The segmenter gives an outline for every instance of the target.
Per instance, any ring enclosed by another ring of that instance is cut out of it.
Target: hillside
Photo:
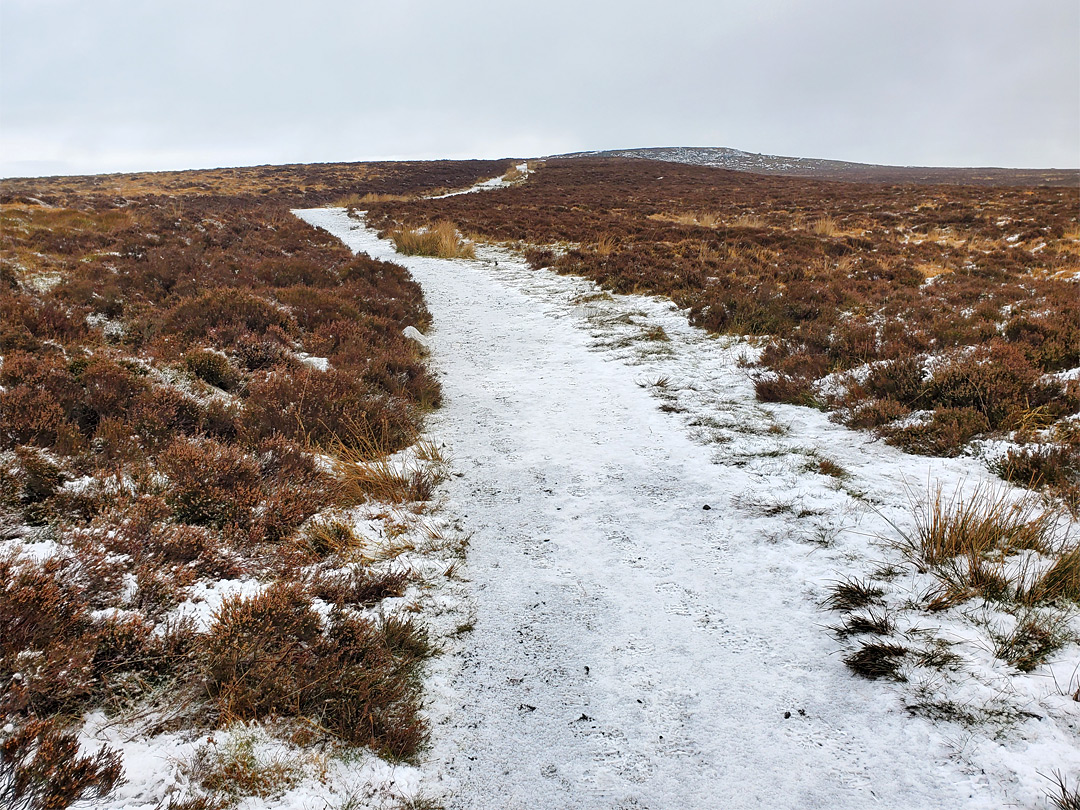
[[[644,159],[726,169],[752,173],[853,182],[975,185],[998,186],[1033,186],[1042,185],[1080,187],[1080,169],[941,168],[889,166],[810,158],[787,157],[752,153],[724,147],[655,147],[648,148],[570,153],[551,157],[615,157]]]
[[[791,176],[800,163],[750,173],[755,157],[722,150],[740,169],[595,154],[546,160],[337,164],[3,181],[0,286],[0,799],[59,809],[82,799],[113,810],[711,807],[1070,807],[1080,800],[1080,536],[1080,194],[1039,174],[998,183]]]

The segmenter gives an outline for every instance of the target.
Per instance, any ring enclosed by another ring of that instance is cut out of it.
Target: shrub
[[[923,376],[922,362],[918,356],[909,356],[886,361],[872,367],[863,385],[867,393],[878,399],[890,399],[911,407],[919,400],[923,387]]]
[[[757,377],[754,381],[754,388],[758,399],[764,402],[773,402],[802,405],[818,406],[819,402],[814,393],[811,379],[803,377],[782,374],[778,375],[764,375]]]
[[[927,401],[952,410],[967,409],[978,411],[984,416],[987,424],[992,427],[1000,426],[1017,409],[1026,409],[1028,398],[1040,375],[1018,348],[995,340],[987,346],[977,348],[973,351],[957,354],[937,366],[926,386]]]
[[[403,571],[376,573],[364,568],[351,570],[347,575],[324,575],[316,579],[312,586],[312,593],[328,603],[336,606],[355,605],[371,605],[389,597],[399,597],[404,594],[410,577]]]
[[[307,595],[296,586],[275,585],[256,597],[227,599],[217,611],[205,643],[207,689],[222,719],[250,720],[277,715],[285,717],[306,716],[348,742],[368,745],[386,756],[403,759],[413,755],[427,734],[418,710],[415,670],[422,657],[430,653],[423,635],[411,623],[389,619],[380,627],[369,621],[339,613],[332,613],[325,630]]]
[[[843,423],[850,427],[861,428],[876,428],[886,426],[890,423],[906,416],[911,412],[909,407],[893,399],[878,399],[860,403],[853,408],[843,418]]]
[[[305,368],[289,375],[275,373],[249,386],[244,420],[252,435],[262,438],[277,435],[330,448],[342,442],[347,446],[353,446],[357,436],[370,436],[381,447],[391,452],[409,444],[414,434],[414,424],[400,399],[394,399],[350,375],[334,369],[326,372]]]
[[[959,408],[940,408],[934,411],[928,421],[899,428],[885,430],[886,441],[909,452],[925,455],[949,457],[958,455],[969,440],[989,429],[990,425],[985,415],[975,408],[963,407]]]
[[[1045,488],[1060,498],[1074,515],[1080,512],[1080,444],[1062,444],[1033,448],[1010,448],[1005,455],[992,465],[995,472],[1010,482],[1031,488]]]
[[[0,742],[0,805],[11,810],[62,810],[78,802],[105,798],[119,782],[122,774],[121,754],[105,745],[92,756],[82,756],[77,735],[62,730],[55,720],[30,719],[24,722]]]
[[[259,467],[251,456],[236,448],[210,439],[177,439],[158,459],[159,469],[168,477],[170,486],[165,498],[177,520],[199,526],[222,528],[231,524],[243,527],[250,523],[252,510],[259,501],[261,493]]]
[[[321,635],[321,621],[303,591],[296,586],[276,585],[252,598],[236,597],[225,600],[214,616],[214,622],[205,641],[207,688],[223,720],[254,720],[275,715],[294,716],[300,703],[305,682],[305,669],[310,668],[314,644]]]
[[[267,337],[262,337],[248,333],[244,333],[237,338],[234,344],[234,355],[242,367],[248,371],[255,371],[270,368],[282,362],[286,356],[284,348],[276,341]]]
[[[232,346],[242,336],[275,334],[274,329],[288,332],[291,327],[290,317],[279,306],[251,292],[228,288],[223,288],[180,300],[165,313],[156,331],[162,336],[178,335],[190,342],[212,338],[215,345],[224,348]]]
[[[226,356],[210,350],[201,349],[188,352],[184,358],[185,366],[190,373],[212,386],[228,391],[236,387],[240,378]]]

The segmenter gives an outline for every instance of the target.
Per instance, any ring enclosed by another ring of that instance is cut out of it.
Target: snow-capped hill
[[[611,157],[647,159],[763,174],[798,176],[830,180],[899,183],[928,183],[998,185],[1040,185],[1073,186],[1080,184],[1080,169],[1021,169],[890,166],[834,160],[758,154],[727,147],[653,147],[629,149],[571,153],[557,156],[562,158]]]

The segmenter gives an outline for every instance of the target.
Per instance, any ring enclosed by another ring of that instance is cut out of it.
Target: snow
[[[401,332],[404,336],[418,343],[422,346],[428,347],[428,343],[426,337],[417,329],[413,326],[408,326]]]
[[[429,197],[428,199],[439,199],[466,194],[474,193],[508,187],[515,184],[514,182],[505,180],[503,176],[498,176],[478,183],[464,190],[454,191]],[[517,170],[528,176],[528,162],[523,162],[516,165]]]
[[[1053,685],[1075,681],[1076,645],[1026,679],[1011,677],[961,618],[917,614],[905,629],[944,636],[974,648],[971,677],[932,685],[949,698],[1028,707],[1009,731],[911,716],[915,686],[864,681],[848,673],[827,625],[837,620],[819,606],[829,584],[848,574],[864,576],[888,553],[877,539],[911,524],[910,500],[930,485],[967,491],[993,480],[978,460],[915,458],[830,422],[825,414],[805,408],[757,403],[739,356],[754,354],[748,343],[706,336],[667,300],[606,294],[586,280],[530,269],[510,253],[478,245],[478,261],[404,257],[342,210],[308,210],[297,214],[343,239],[351,249],[404,264],[422,285],[435,323],[428,336],[446,400],[429,427],[456,460],[447,503],[472,536],[466,568],[475,627],[437,663],[429,680],[434,741],[425,769],[449,808],[602,807],[989,807],[1039,805],[1049,784],[1039,772],[1080,770],[1077,705]],[[849,474],[842,482],[812,471],[822,457],[838,462]],[[645,339],[654,326],[662,326],[670,341]]]
[[[300,362],[307,366],[320,371],[327,371],[331,368],[329,358],[312,356],[306,353],[300,352],[296,354]]]

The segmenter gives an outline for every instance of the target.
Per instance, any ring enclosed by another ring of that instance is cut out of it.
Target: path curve
[[[445,404],[432,420],[431,431],[448,444],[458,475],[450,481],[450,498],[472,536],[467,568],[475,604],[475,623],[437,683],[432,757],[452,808],[920,808],[985,806],[985,793],[951,760],[944,742],[930,724],[908,716],[890,691],[848,675],[814,597],[833,564],[813,542],[814,533],[842,532],[836,516],[847,501],[828,483],[781,462],[786,442],[798,441],[798,424],[777,431],[775,412],[756,404],[723,341],[709,341],[666,303],[652,300],[640,315],[596,316],[604,301],[590,282],[530,271],[504,257],[499,265],[401,256],[339,209],[297,213],[359,251],[404,264],[421,284],[434,317],[433,360],[443,384]],[[684,399],[664,398],[670,380],[656,378],[649,358],[673,350],[632,332],[650,318],[716,359],[679,384]],[[857,454],[865,439],[837,429],[851,445],[829,448],[844,455]],[[679,412],[708,407],[713,421]]]

